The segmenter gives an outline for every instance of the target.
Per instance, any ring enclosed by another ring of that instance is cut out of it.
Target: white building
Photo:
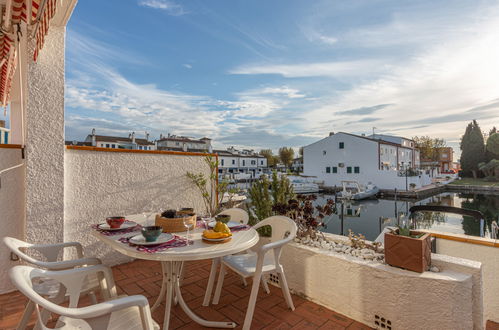
[[[413,140],[403,138],[377,135],[375,139],[368,137],[341,132],[336,134],[332,133],[326,138],[304,147],[304,175],[311,176],[316,176],[318,180],[324,181],[324,186],[341,186],[341,182],[345,180],[355,180],[362,184],[373,183],[382,189],[406,189],[417,188],[430,183],[425,174],[410,176],[414,173],[421,173],[415,169],[419,166],[419,151],[415,149]],[[408,169],[414,169],[414,171],[406,171]],[[404,175],[408,172],[408,176]]]
[[[256,153],[252,150],[237,150],[233,147],[226,150],[213,150],[218,155],[219,163],[219,176],[228,176],[232,178],[256,178],[264,173],[268,173],[267,158]]]
[[[156,150],[156,146],[154,142],[149,141],[149,135],[147,132],[145,139],[137,138],[135,136],[135,132],[133,132],[127,137],[121,137],[100,135],[96,135],[95,129],[93,129],[92,134],[88,135],[83,144],[85,145],[102,148],[122,149],[145,150]]]
[[[189,137],[184,136],[180,136],[168,134],[166,137],[160,134],[160,138],[157,142],[157,146],[158,150],[162,150],[192,152],[203,152],[210,153],[212,152],[211,139],[204,137],[200,139],[196,139]]]
[[[10,129],[5,128],[5,121],[1,120],[0,121],[0,144],[9,144],[10,142]]]

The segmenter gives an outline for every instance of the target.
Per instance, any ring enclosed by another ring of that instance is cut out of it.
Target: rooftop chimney
[[[146,141],[149,141],[149,134],[146,130]]]
[[[329,135],[330,136],[334,135],[334,132],[330,132]]]
[[[132,132],[131,136],[132,142],[133,143],[137,142],[135,140],[135,132]]]
[[[96,131],[94,127],[92,130],[92,146],[94,146],[95,148],[96,144],[96,133],[95,135]]]

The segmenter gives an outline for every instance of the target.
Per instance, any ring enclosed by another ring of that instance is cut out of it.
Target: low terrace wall
[[[100,257],[105,263],[112,265],[128,261],[129,258],[114,251],[90,235],[90,224],[103,223],[107,216],[138,214],[142,212],[158,212],[160,208],[192,207],[198,212],[203,210],[204,206],[201,194],[186,176],[187,171],[209,175],[209,168],[201,154],[149,151],[114,150],[97,148],[71,147],[65,151],[65,180],[64,184],[65,198],[64,204],[65,220],[64,237],[65,241],[77,241],[83,244],[88,255]]]
[[[284,247],[281,259],[291,290],[329,308],[370,326],[382,328],[375,323],[377,316],[384,319],[386,327],[389,320],[391,329],[483,329],[482,269],[479,262],[440,255],[433,255],[433,264],[441,269],[440,273],[426,272],[421,274],[404,270],[373,262],[362,260],[346,255],[293,243]]]
[[[0,175],[1,184],[0,189],[0,238],[7,236],[24,238],[25,216],[25,168],[23,166],[8,171]],[[22,157],[22,150],[20,146],[12,145],[0,145],[0,171],[7,169],[20,164],[24,164],[24,160]],[[10,251],[0,242],[0,293],[8,292],[14,289],[9,280],[7,272],[9,268],[18,263],[10,261]]]
[[[499,240],[476,237],[472,237],[464,235],[450,235],[434,233],[433,236],[437,237],[436,246],[437,253],[445,255],[468,259],[481,262],[483,271],[483,282],[484,312],[485,320],[489,320],[499,322],[499,283],[498,279],[499,269]]]

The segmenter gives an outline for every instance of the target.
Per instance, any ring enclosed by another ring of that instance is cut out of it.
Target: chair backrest
[[[15,266],[9,270],[9,275],[12,282],[27,298],[46,309],[61,315],[61,306],[57,305],[38,294],[33,287],[34,281],[41,280],[53,280],[63,285],[66,293],[69,297],[69,307],[72,308],[76,307],[83,287],[89,276],[97,273],[102,274],[101,288],[108,291],[109,297],[117,297],[116,289],[111,269],[103,265],[96,265],[82,268],[72,269],[67,270],[53,271],[36,268],[29,266]]]
[[[239,223],[243,224],[247,224],[249,220],[249,216],[247,212],[244,210],[240,208],[231,208],[223,211],[218,214],[222,214],[229,215],[231,216],[231,221],[239,222]]]
[[[291,240],[296,237],[297,227],[296,223],[288,217],[284,216],[271,216],[257,223],[253,228],[257,229],[258,228],[269,225],[272,229],[271,232],[270,242],[273,243],[283,240]]]

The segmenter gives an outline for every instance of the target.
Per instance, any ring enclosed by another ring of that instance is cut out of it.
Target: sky
[[[308,145],[334,132],[343,131],[358,134],[384,133],[409,137],[421,135],[443,138],[458,152],[458,142],[469,120],[477,119],[484,133],[499,122],[499,2],[474,0],[460,1],[393,1],[221,0],[87,0],[79,1],[68,25],[66,45],[66,139],[82,141],[95,127],[97,134],[127,136],[132,130],[140,137],[147,131],[156,139],[160,133],[212,138],[215,148],[233,147],[257,149]]]

